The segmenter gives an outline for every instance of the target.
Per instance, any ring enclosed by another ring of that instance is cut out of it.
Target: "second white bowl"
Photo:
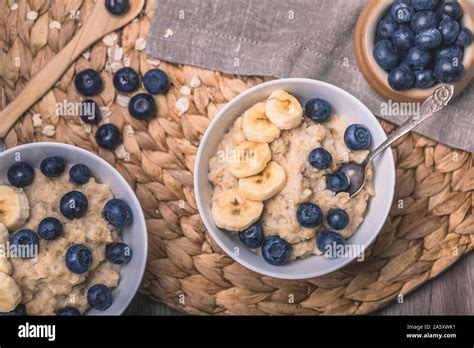
[[[324,275],[340,268],[354,260],[358,256],[332,259],[320,256],[314,256],[290,262],[284,266],[273,266],[264,261],[260,253],[245,248],[241,243],[235,233],[230,233],[219,228],[214,223],[211,212],[211,204],[213,188],[212,184],[208,181],[209,163],[224,135],[231,127],[236,118],[249,108],[256,103],[265,100],[275,90],[282,89],[298,98],[303,106],[307,100],[317,97],[325,99],[333,106],[334,112],[349,122],[363,124],[370,129],[373,139],[373,145],[377,146],[386,139],[386,135],[379,122],[367,107],[356,98],[347,92],[337,87],[327,83],[315,80],[299,78],[291,78],[270,81],[256,86],[244,92],[228,103],[215,117],[208,128],[201,142],[196,160],[194,181],[196,198],[200,214],[207,229],[220,247],[232,258],[244,266],[256,272],[272,277],[286,279],[304,279]],[[392,151],[388,150],[374,160],[374,183],[376,195],[371,199],[363,222],[354,236],[350,239],[349,243],[361,245],[367,248],[374,240],[381,229],[388,215],[394,194],[395,176],[395,169]],[[236,246],[240,252],[235,253]]]

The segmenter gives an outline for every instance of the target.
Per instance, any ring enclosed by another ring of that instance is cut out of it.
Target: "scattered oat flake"
[[[49,28],[51,29],[55,29],[60,30],[61,28],[61,23],[57,21],[52,21],[51,23],[50,21]]]
[[[81,55],[87,60],[89,60],[91,56],[91,52],[92,51],[88,50],[86,51]]]
[[[168,28],[165,33],[164,37],[167,38],[172,37],[174,34],[173,30],[169,28]]]
[[[36,113],[32,115],[33,125],[36,128],[41,126],[43,122],[41,115],[37,113]]]
[[[199,77],[198,76],[194,76],[191,78],[190,85],[193,88],[199,87],[201,85],[201,81]]]
[[[180,92],[182,95],[186,95],[187,96],[191,95],[191,91],[192,92],[190,87],[186,85],[185,85],[180,88]]]
[[[129,97],[124,95],[118,94],[116,100],[119,105],[123,107],[128,107],[129,101],[130,103],[130,99]]]
[[[14,11],[17,10],[19,6],[18,5],[17,3],[13,3],[10,8],[12,10],[10,11]]]
[[[115,44],[117,40],[117,35],[116,33],[112,33],[105,36],[104,36],[102,40],[105,45],[110,47],[115,45]]]
[[[146,45],[146,39],[142,38],[138,38],[135,43],[135,49],[139,51],[141,51],[145,49]]]
[[[150,65],[157,66],[162,62],[158,59],[152,58],[148,58],[147,61]]]
[[[53,137],[56,133],[56,130],[54,126],[52,125],[48,125],[44,126],[41,132],[44,135],[49,137]]]
[[[115,151],[116,156],[120,159],[125,159],[126,161],[129,157],[129,153],[126,150],[124,145],[122,143]]]
[[[112,72],[114,73],[121,69],[122,67],[123,69],[123,65],[122,63],[118,61],[114,61],[110,66]]]
[[[176,109],[180,115],[184,114],[185,112],[189,110],[190,102],[189,104],[189,99],[186,97],[182,97],[178,99],[175,105]]]
[[[114,54],[114,58],[113,56],[114,61],[121,61],[123,57],[123,48],[119,46],[116,46],[115,49]]]
[[[26,16],[27,19],[33,21],[35,21],[38,17],[38,12],[34,11],[29,11]]]

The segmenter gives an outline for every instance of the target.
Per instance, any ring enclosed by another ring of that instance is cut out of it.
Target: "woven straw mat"
[[[178,310],[194,314],[236,314],[249,315],[272,314],[359,314],[371,312],[408,293],[445,270],[474,247],[474,219],[472,213],[474,178],[473,159],[471,154],[452,149],[415,134],[406,135],[393,145],[397,171],[397,182],[394,205],[382,232],[367,252],[366,262],[357,262],[329,275],[302,281],[286,281],[259,275],[239,265],[221,251],[204,228],[197,211],[193,189],[193,168],[199,141],[210,121],[224,104],[243,91],[264,79],[223,75],[215,72],[148,59],[144,54],[145,40],[152,15],[152,5],[149,1],[147,7],[139,18],[118,33],[106,36],[75,62],[58,84],[21,118],[5,139],[8,148],[24,143],[54,141],[76,145],[96,153],[116,167],[135,190],[146,214],[149,237],[149,260],[141,292]],[[5,0],[0,2],[0,38],[3,49],[0,53],[0,83],[7,101],[14,99],[33,75],[70,40],[92,6],[92,1],[76,0]],[[104,90],[97,99],[102,108],[102,119],[109,120],[122,130],[124,145],[113,153],[96,147],[94,131],[79,122],[77,117],[58,117],[55,111],[56,103],[81,101],[72,83],[75,73],[86,68],[92,68],[100,72],[105,84]],[[127,97],[117,96],[112,84],[112,73],[124,65],[128,65],[142,73],[158,65],[169,74],[173,85],[167,95],[156,97],[160,114],[148,123],[130,117],[126,109]],[[384,122],[385,131],[390,132],[395,127]],[[79,20],[74,14],[80,9]]]

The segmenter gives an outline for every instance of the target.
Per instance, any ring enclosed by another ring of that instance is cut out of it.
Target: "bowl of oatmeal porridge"
[[[0,153],[0,242],[2,250],[0,261],[0,312],[16,314],[41,315],[121,315],[136,294],[144,272],[147,254],[147,239],[145,219],[138,200],[126,180],[109,164],[98,156],[80,148],[63,144],[46,142],[22,145]]]
[[[195,167],[195,190],[199,211],[206,227],[219,246],[233,259],[252,270],[268,276],[285,279],[303,279],[319,276],[334,271],[355,260],[363,260],[363,251],[373,242],[384,223],[390,209],[394,193],[395,169],[391,151],[386,151],[367,168],[367,182],[362,191],[353,197],[349,197],[347,179],[338,170],[342,164],[352,161],[362,163],[369,151],[386,139],[386,135],[376,118],[364,104],[344,90],[324,82],[309,79],[291,78],[270,81],[249,89],[227,104],[212,121],[200,144]]]

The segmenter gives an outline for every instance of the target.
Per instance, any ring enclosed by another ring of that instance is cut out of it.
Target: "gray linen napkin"
[[[407,116],[386,115],[384,111],[387,105],[386,101],[370,88],[358,68],[353,49],[353,31],[359,14],[366,1],[360,0],[171,0],[156,0],[156,8],[147,43],[147,55],[171,62],[193,65],[232,74],[283,77],[307,77],[325,81],[345,89],[360,99],[378,116],[400,125]],[[472,83],[445,110],[417,128],[417,132],[450,146],[474,153],[474,118],[470,115],[474,104],[474,83]],[[474,7],[474,0],[469,0],[470,5]]]

